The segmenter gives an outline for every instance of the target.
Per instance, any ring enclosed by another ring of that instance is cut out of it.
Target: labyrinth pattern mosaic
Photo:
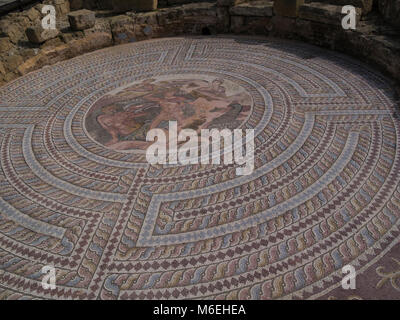
[[[400,192],[399,116],[390,82],[378,73],[344,56],[300,43],[248,38],[199,38],[153,40],[101,50],[29,74],[0,89],[0,299],[341,299],[400,298],[400,248],[399,244]],[[177,120],[182,128],[255,129],[255,168],[250,176],[235,175],[236,165],[148,165],[144,151],[146,131],[167,125],[169,120]],[[357,271],[356,290],[345,290],[341,287],[342,267],[352,265]],[[54,266],[56,270],[56,290],[44,289],[41,283],[43,266]]]

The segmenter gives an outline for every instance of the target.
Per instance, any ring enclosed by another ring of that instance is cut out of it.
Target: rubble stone
[[[81,9],[83,10],[79,10],[69,13],[68,16],[69,20],[72,30],[78,31],[81,30],[89,29],[95,26],[95,12],[85,9]]]
[[[56,30],[44,30],[41,26],[39,27],[35,27],[29,28],[26,30],[26,34],[28,38],[29,41],[36,44],[41,44],[47,41],[48,40],[56,38],[59,34],[59,32],[56,28]]]

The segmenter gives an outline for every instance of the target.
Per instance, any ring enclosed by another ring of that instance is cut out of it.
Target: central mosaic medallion
[[[149,130],[157,128],[168,130],[169,121],[177,121],[178,129],[192,129],[200,132],[201,129],[238,129],[248,117],[252,108],[252,99],[249,93],[241,86],[227,79],[200,74],[187,74],[185,75],[176,75],[160,76],[135,82],[112,91],[101,98],[89,109],[85,119],[86,130],[91,138],[102,145],[114,150],[144,150],[152,143],[146,141],[146,134]]]

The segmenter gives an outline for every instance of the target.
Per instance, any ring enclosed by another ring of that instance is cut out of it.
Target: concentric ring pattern
[[[0,298],[93,299],[279,299],[326,297],[341,284],[343,266],[350,264],[361,274],[375,265],[399,243],[400,194],[399,124],[390,83],[379,74],[351,59],[303,43],[240,38],[170,38],[120,46],[85,55],[27,75],[0,89],[0,196]],[[112,92],[149,79],[185,79],[184,75],[234,84],[251,97],[251,103],[239,122],[242,129],[255,129],[255,170],[250,176],[236,176],[234,165],[149,166],[143,153],[114,149],[96,141],[88,132],[85,122],[92,107]],[[55,266],[57,274],[56,290],[46,290],[41,286],[42,266]]]

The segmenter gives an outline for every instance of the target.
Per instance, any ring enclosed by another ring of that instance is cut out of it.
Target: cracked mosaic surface
[[[38,298],[51,299],[294,299],[399,298],[399,269],[400,167],[398,107],[389,81],[376,72],[350,58],[300,43],[237,37],[233,38],[175,38],[147,41],[102,50],[34,72],[0,88],[0,299]],[[164,121],[181,118],[208,127],[219,117],[218,125],[255,129],[255,170],[251,176],[236,176],[234,165],[149,166],[142,152],[131,152],[136,146],[122,147],[113,143],[137,141],[152,124],[161,113]],[[357,289],[352,292],[341,290],[342,266],[353,264],[359,275]],[[43,290],[41,268],[53,264],[57,273],[57,289]],[[210,91],[219,95],[217,100],[205,99],[206,112],[193,102],[201,96],[210,97]],[[229,97],[242,92],[241,106],[233,105]],[[117,112],[127,112],[128,121],[115,127],[121,117]],[[219,100],[227,103],[209,108],[208,103]],[[154,94],[154,83],[165,88]],[[187,89],[190,82],[198,89],[195,93]],[[113,129],[117,140],[111,142]],[[116,104],[111,110],[103,107]]]

